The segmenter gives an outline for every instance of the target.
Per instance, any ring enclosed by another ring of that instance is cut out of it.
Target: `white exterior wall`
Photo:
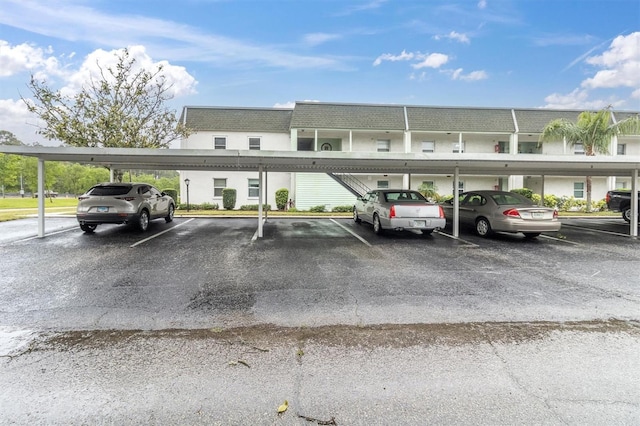
[[[217,203],[222,210],[222,197],[214,197],[214,179],[226,179],[228,188],[236,189],[236,209],[243,205],[259,204],[259,197],[248,197],[249,179],[258,179],[260,175],[256,172],[210,171],[180,171],[181,191],[180,198],[182,203],[186,203],[186,186],[183,179],[189,178],[189,204]],[[276,150],[281,151],[290,150],[290,136],[286,133],[255,133],[233,132],[198,132],[189,136],[187,140],[181,141],[181,148],[190,149],[214,149],[214,137],[227,137],[227,149],[242,150],[249,150],[249,137],[261,137],[261,150]],[[276,210],[275,193],[278,189],[287,188],[291,192],[291,180],[290,173],[271,173],[267,170],[266,176],[263,174],[263,187],[266,186],[266,192],[263,198],[264,203],[271,205],[272,209]]]
[[[308,210],[312,207],[324,205],[326,211],[330,211],[337,206],[353,206],[356,199],[354,195],[325,173],[296,173],[296,192],[298,198],[294,199],[295,208],[299,210]]]

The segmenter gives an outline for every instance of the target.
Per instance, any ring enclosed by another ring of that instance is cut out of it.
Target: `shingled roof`
[[[414,131],[437,131],[460,132],[478,132],[511,133],[515,132],[515,128],[512,114],[510,109],[435,107],[418,107],[408,106],[407,111],[409,130]]]
[[[259,108],[219,107],[198,107],[190,106],[184,108],[179,121],[186,123],[186,126],[196,131],[228,131],[251,132],[288,133],[293,110],[289,109]]]
[[[409,131],[500,133],[541,133],[546,124],[555,119],[562,118],[575,122],[581,110],[487,108],[386,105],[307,102],[297,102],[294,109],[222,107],[184,107],[180,120],[185,121],[187,126],[196,131],[223,131],[287,133],[292,129],[336,129],[343,130],[404,131],[406,127],[405,118],[405,109]],[[639,114],[632,111],[613,112],[617,121]]]
[[[405,123],[403,106],[391,105],[356,104],[341,104],[308,102],[296,102],[291,122],[291,128],[343,129],[364,130],[405,130]]]

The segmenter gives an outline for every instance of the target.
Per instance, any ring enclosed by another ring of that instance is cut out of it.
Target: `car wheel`
[[[353,218],[354,222],[359,223],[361,223],[361,219],[360,219],[356,209],[354,206],[353,213]]]
[[[434,230],[432,229],[423,229],[422,231],[422,235],[427,236],[427,235],[431,235],[432,234]]]
[[[375,234],[379,234],[378,235],[383,233],[383,229],[380,222],[379,216],[376,214],[374,214],[373,219],[373,229]]]
[[[632,222],[631,221],[631,209],[630,207],[625,209],[622,212],[622,218],[628,223]]]
[[[479,236],[484,237],[486,237],[490,235],[492,231],[491,232],[491,227],[489,221],[485,218],[482,217],[476,220],[476,232]]]
[[[169,207],[167,216],[165,218],[166,223],[173,221],[175,209],[173,204],[170,204]]]
[[[138,227],[140,231],[144,232],[148,229],[149,223],[149,214],[147,210],[143,209],[140,214],[138,221]]]
[[[97,226],[98,225],[92,224],[81,224],[80,226],[81,230],[85,232],[86,233],[93,233]]]
[[[535,233],[524,233],[525,238],[529,239],[538,237],[541,233],[537,232],[533,232]]]

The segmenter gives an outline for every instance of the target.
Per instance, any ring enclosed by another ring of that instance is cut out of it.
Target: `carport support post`
[[[258,217],[258,238],[263,238],[263,217],[262,219],[263,211],[263,167],[261,164],[258,171],[259,175],[259,194]]]
[[[459,166],[456,166],[454,172],[454,180],[453,203],[453,209],[454,213],[453,222],[453,236],[458,239],[459,235],[459,177]]]
[[[632,172],[632,187],[631,194],[633,194],[631,197],[631,209],[630,232],[631,236],[636,237],[638,236],[638,198],[637,194],[638,188],[637,189],[638,173],[638,169],[634,169]]]
[[[38,158],[38,166],[37,170],[38,174],[38,238],[44,238],[45,234],[45,209],[44,190],[45,182],[44,184],[45,170],[45,163],[42,158]]]

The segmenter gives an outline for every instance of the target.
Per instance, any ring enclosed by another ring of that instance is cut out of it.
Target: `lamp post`
[[[184,182],[186,186],[186,193],[187,207],[187,211],[188,213],[190,209],[189,198],[189,187],[190,179],[185,177]]]

